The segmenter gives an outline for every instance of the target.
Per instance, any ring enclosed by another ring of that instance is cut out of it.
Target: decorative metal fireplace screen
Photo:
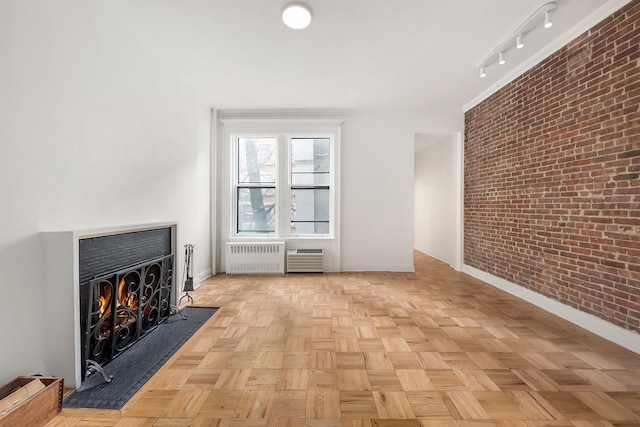
[[[171,314],[171,294],[173,263],[173,255],[166,255],[122,270],[95,278],[89,282],[89,307],[83,353],[88,361],[92,361],[99,365],[105,365],[119,354],[161,323]]]

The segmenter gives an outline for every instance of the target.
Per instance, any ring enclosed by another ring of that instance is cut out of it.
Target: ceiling
[[[212,107],[233,109],[242,108],[460,108],[555,39],[561,36],[594,11],[615,0],[558,0],[551,29],[536,29],[525,38],[525,49],[508,51],[506,65],[489,67],[486,79],[480,79],[478,68],[482,60],[547,0],[306,0],[314,15],[311,26],[304,30],[291,30],[283,25],[279,14],[288,0],[110,0],[103,4],[133,31],[142,43],[146,45],[185,81],[194,86]]]

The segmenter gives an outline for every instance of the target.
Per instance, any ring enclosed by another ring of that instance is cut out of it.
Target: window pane
[[[240,137],[238,140],[238,183],[252,183],[275,184],[277,175],[277,138],[268,137],[261,137],[257,138],[247,137]]]
[[[330,186],[330,173],[292,173],[292,186]]]
[[[238,188],[237,232],[275,232],[275,215],[276,211],[275,206],[275,188]]]
[[[291,171],[292,175],[291,179],[292,185],[329,185],[330,157],[330,138],[291,138]]]
[[[291,234],[329,234],[329,213],[330,205],[329,201],[330,193],[329,189],[292,189],[291,210]]]
[[[290,235],[294,236],[313,235],[329,235],[329,222],[310,222],[308,223],[291,223]]]

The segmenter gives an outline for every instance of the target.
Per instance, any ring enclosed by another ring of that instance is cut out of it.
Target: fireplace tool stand
[[[179,307],[183,299],[186,298],[189,303],[194,304],[194,298],[188,293],[194,291],[193,278],[193,254],[194,244],[185,244],[185,263],[183,271],[183,278],[184,286],[182,290],[185,294],[179,300],[177,306],[172,307],[184,320],[187,317],[180,311]]]
[[[185,244],[185,266],[183,272],[183,280],[186,274],[186,280],[184,280],[184,284],[183,291],[185,294],[179,299],[178,305],[180,305],[181,301],[185,298],[193,304],[195,300],[188,293],[194,291],[193,280],[193,266],[192,262],[194,245],[192,244]]]

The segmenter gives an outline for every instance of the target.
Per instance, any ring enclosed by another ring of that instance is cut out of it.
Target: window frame
[[[287,176],[287,205],[289,212],[292,207],[292,196],[294,188],[302,186],[294,186],[292,180],[293,173],[292,168],[292,140],[297,139],[329,139],[329,152],[330,156],[329,165],[329,182],[328,186],[329,192],[329,232],[321,234],[316,233],[310,234],[298,234],[292,235],[290,232],[292,222],[289,215],[287,222],[287,238],[332,238],[334,235],[334,226],[336,203],[334,197],[335,180],[334,177],[335,150],[336,146],[335,141],[335,135],[331,134],[306,133],[304,134],[290,134],[286,136]],[[304,186],[317,188],[326,186]]]
[[[234,210],[233,217],[233,230],[236,235],[245,236],[265,236],[277,235],[279,224],[278,218],[280,206],[279,198],[280,174],[276,173],[275,183],[239,183],[239,158],[240,138],[246,138],[267,139],[271,138],[276,140],[275,148],[276,152],[276,168],[279,173],[281,144],[278,135],[246,134],[234,135],[232,142],[232,154],[233,191],[232,197]],[[241,189],[253,189],[251,188],[269,189],[274,188],[275,197],[275,212],[276,218],[273,232],[267,231],[239,231],[239,217],[240,213],[239,206],[239,193]]]
[[[224,124],[222,141],[226,141],[229,170],[227,174],[229,181],[227,195],[228,207],[227,235],[229,240],[277,240],[294,241],[339,239],[339,148],[341,120],[298,121],[258,121],[238,119],[220,120]],[[293,188],[292,176],[291,141],[297,138],[328,138],[330,143],[329,180],[329,232],[325,234],[291,234],[291,197]],[[277,141],[277,178],[275,186],[276,211],[275,232],[238,231],[238,146],[238,140],[243,137],[266,138],[275,137]]]

